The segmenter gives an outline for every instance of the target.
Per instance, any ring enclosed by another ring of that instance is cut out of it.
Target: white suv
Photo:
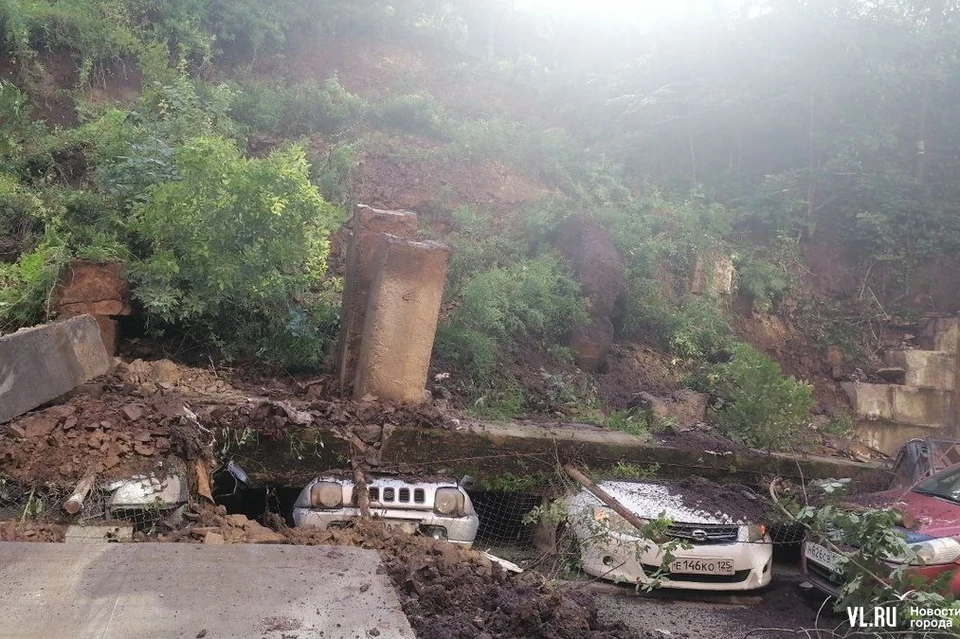
[[[418,533],[467,547],[471,546],[477,534],[479,521],[470,499],[463,487],[455,481],[410,481],[387,476],[373,479],[367,486],[371,515],[392,526],[413,534]],[[330,476],[319,476],[302,490],[294,505],[293,518],[295,526],[326,528],[346,526],[361,516],[353,480]]]

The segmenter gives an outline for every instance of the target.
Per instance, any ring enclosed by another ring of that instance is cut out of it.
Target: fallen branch
[[[562,467],[566,473],[602,502],[609,507],[639,531],[643,533],[646,523],[644,522],[633,513],[627,509],[617,500],[570,464],[566,464]]]
[[[73,492],[64,503],[63,507],[66,512],[72,515],[79,513],[83,507],[84,500],[93,487],[95,476],[93,472],[87,472],[81,479],[76,486]]]
[[[848,553],[834,543],[824,535],[818,535],[818,543],[820,543],[834,552],[844,557],[849,561],[863,570],[865,574],[874,579],[877,583],[886,588],[893,588],[887,579],[882,578],[861,563],[850,557]],[[770,482],[769,491],[774,505],[791,521],[801,526],[808,531],[812,531],[811,527],[798,519],[781,504],[776,490],[776,486],[779,482],[781,478],[777,477]]]

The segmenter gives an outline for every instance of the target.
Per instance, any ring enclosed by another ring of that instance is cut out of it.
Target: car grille
[[[399,487],[401,488],[387,487],[368,487],[369,501],[384,504],[396,503],[403,504],[409,504],[411,503],[421,505],[425,503],[425,490],[421,488]]]
[[[682,524],[668,526],[666,533],[668,537],[685,540],[695,545],[724,544],[736,543],[738,536],[739,528],[735,526],[697,525]]]
[[[668,573],[663,576],[674,581],[700,582],[703,583],[737,583],[745,581],[748,577],[750,573],[750,569],[737,571],[732,575],[711,575],[680,573]],[[650,575],[656,574],[661,570],[660,566],[648,564],[642,564],[645,574]]]

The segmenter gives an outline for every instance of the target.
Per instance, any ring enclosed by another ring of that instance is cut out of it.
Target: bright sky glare
[[[736,8],[739,3],[735,0],[515,0],[517,8],[572,17],[581,17],[596,18],[603,17],[632,20],[656,21],[677,19],[693,13],[699,13],[729,10]]]

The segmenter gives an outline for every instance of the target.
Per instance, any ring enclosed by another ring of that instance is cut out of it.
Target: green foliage
[[[852,419],[847,413],[841,413],[832,417],[823,428],[823,432],[842,437],[850,437],[854,432]]]
[[[353,145],[344,144],[331,149],[327,155],[322,157],[313,156],[311,163],[311,181],[316,184],[325,200],[346,209],[349,205],[349,187],[351,176],[358,163],[356,150]]]
[[[39,128],[28,119],[33,108],[27,96],[12,84],[4,80],[0,80],[0,159],[7,159],[15,157],[21,150],[25,140],[39,134]]]
[[[38,323],[47,315],[49,301],[61,269],[69,257],[65,244],[53,227],[48,227],[47,231],[39,244],[32,250],[22,254],[16,262],[11,264],[0,263],[0,331]]]
[[[497,268],[477,274],[464,285],[459,305],[450,318],[449,327],[439,333],[436,342],[437,353],[468,368],[476,379],[486,378],[492,371],[493,363],[508,341],[521,339],[545,345],[557,342],[568,329],[586,318],[586,306],[578,284],[565,270],[558,258],[552,255],[545,255],[538,258],[521,261],[509,267]]]
[[[465,284],[477,273],[509,266],[516,263],[524,257],[527,247],[517,238],[494,228],[491,214],[467,206],[460,206],[452,212],[453,230],[442,238],[453,249],[448,269],[446,295],[450,299],[459,297]]]
[[[263,159],[244,159],[233,143],[217,137],[204,137],[189,141],[177,150],[173,160],[179,179],[149,187],[146,200],[134,206],[131,229],[150,249],[133,270],[135,295],[153,320],[191,328],[222,342],[224,346],[242,353],[305,352],[304,341],[312,343],[319,354],[322,336],[308,319],[311,315],[310,292],[324,273],[329,233],[339,219],[339,212],[324,201],[308,181],[308,169],[303,150],[297,147],[280,150]]]
[[[781,268],[770,262],[755,256],[746,256],[736,261],[739,290],[751,299],[755,309],[768,312],[772,307],[788,290],[791,284],[791,279]]]
[[[639,480],[650,479],[656,477],[660,471],[660,466],[657,462],[647,465],[641,465],[621,460],[612,466],[603,475],[618,479]]]
[[[382,126],[420,135],[435,137],[443,137],[446,123],[449,117],[441,103],[431,94],[425,92],[388,98],[376,106],[376,114],[379,122]]]
[[[749,345],[741,344],[734,348],[729,362],[716,366],[710,377],[719,400],[717,411],[723,431],[732,438],[761,449],[772,450],[787,447],[801,428],[809,423],[813,400],[812,387],[808,384],[782,375],[778,364]]]
[[[604,420],[603,425],[608,428],[629,434],[639,436],[644,436],[648,434],[650,423],[648,413],[626,410],[620,410],[611,414]]]
[[[270,85],[255,83],[244,83],[236,93],[230,112],[235,120],[254,131],[291,136],[301,136],[319,132],[338,134],[358,124],[368,114],[369,106],[362,98],[347,91],[335,76],[321,82],[310,80],[288,84]]]
[[[486,390],[469,405],[467,413],[478,418],[496,421],[508,421],[516,418],[528,412],[528,404],[523,389],[511,384],[503,388],[490,388]]]

